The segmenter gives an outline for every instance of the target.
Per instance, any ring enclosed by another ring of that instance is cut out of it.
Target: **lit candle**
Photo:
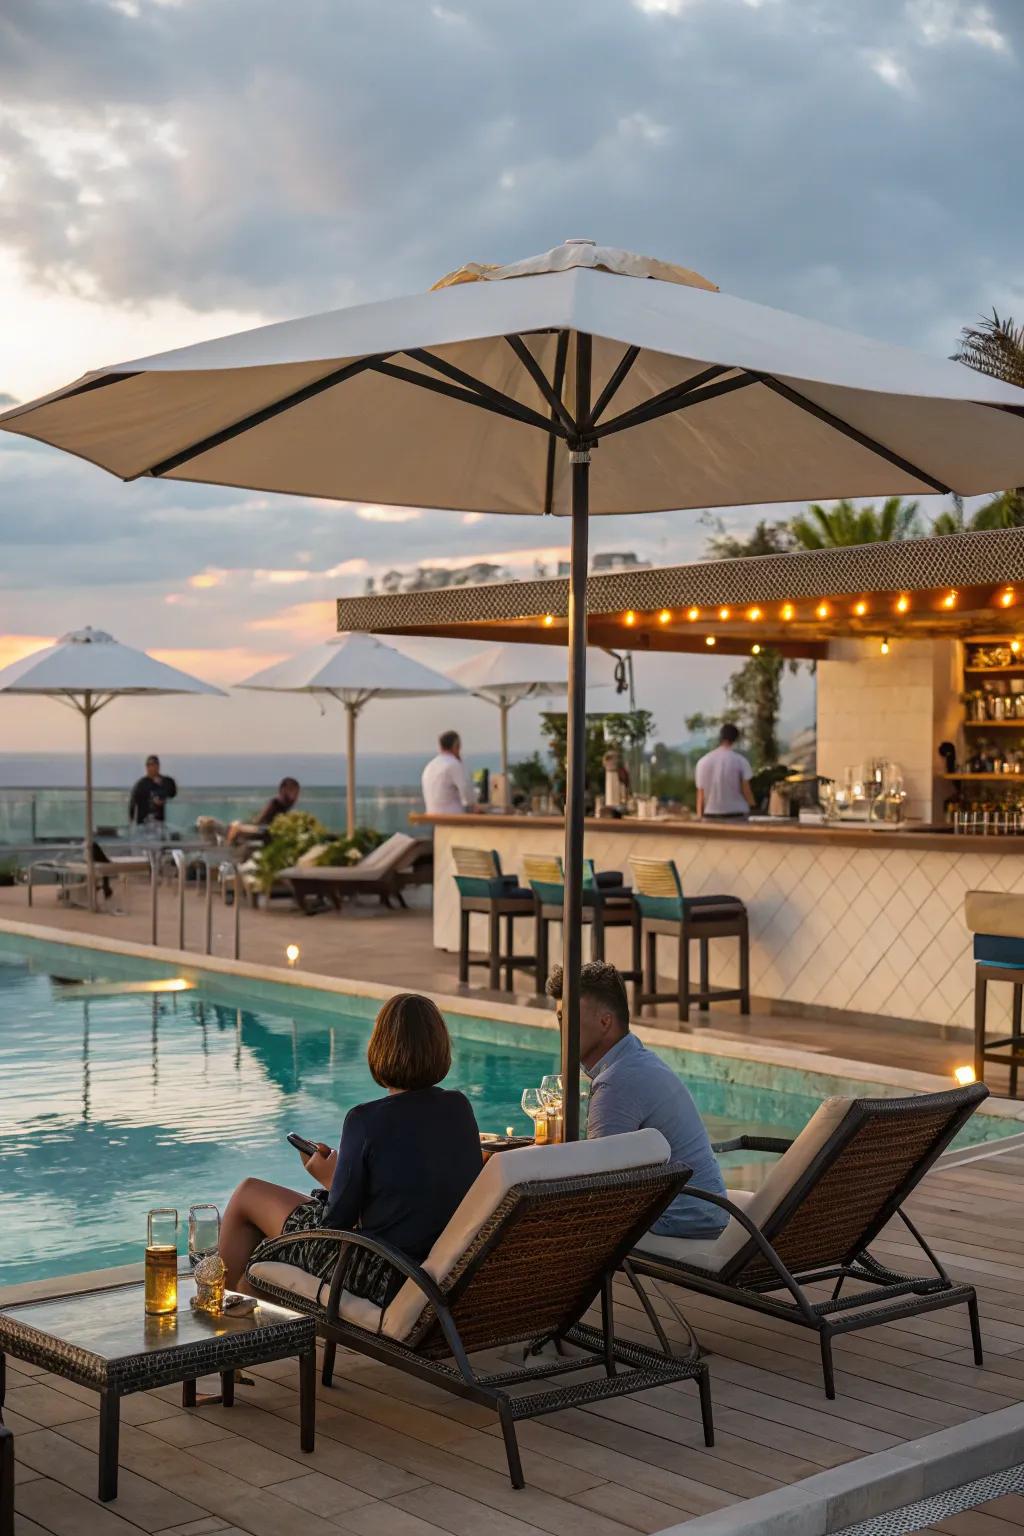
[[[299,945],[293,943],[288,945],[285,952],[289,967],[293,968],[299,959],[300,953]]]

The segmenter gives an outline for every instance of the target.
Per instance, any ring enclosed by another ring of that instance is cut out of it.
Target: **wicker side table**
[[[191,1311],[189,1302],[194,1289],[191,1279],[179,1279],[179,1311],[162,1318],[144,1315],[144,1285],[137,1283],[0,1309],[0,1411],[4,1400],[4,1359],[7,1353],[100,1393],[99,1499],[106,1502],[116,1497],[118,1472],[119,1403],[122,1396],[180,1382],[185,1383],[185,1403],[194,1402],[195,1379],[217,1372],[222,1376],[225,1405],[232,1404],[235,1369],[297,1355],[300,1374],[300,1442],[303,1452],[313,1452],[315,1429],[315,1320],[264,1301],[247,1317],[215,1317]]]

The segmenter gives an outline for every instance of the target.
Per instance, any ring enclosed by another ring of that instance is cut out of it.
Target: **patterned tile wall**
[[[963,898],[969,888],[1024,892],[1024,859],[1017,855],[883,848],[847,848],[820,844],[777,843],[750,831],[731,839],[635,832],[624,826],[618,831],[588,831],[585,850],[599,869],[622,869],[628,877],[630,855],[676,859],[688,894],[730,893],[748,904],[751,933],[751,988],[757,998],[971,1028],[973,1021],[973,967],[970,936],[963,922]],[[450,850],[453,844],[497,848],[505,871],[519,873],[524,852],[560,853],[562,833],[554,827],[499,827],[468,817],[465,826],[435,828],[434,943],[454,953],[458,945],[458,905]],[[732,984],[736,975],[735,944],[727,939],[712,947],[711,983]],[[624,965],[630,952],[627,933],[609,934],[609,958]],[[996,1023],[1005,1010],[1002,988],[990,988],[989,1017]],[[662,941],[658,971],[671,976],[675,970],[671,941]],[[476,919],[472,943],[484,946],[483,919]],[[528,943],[524,924],[518,946]]]

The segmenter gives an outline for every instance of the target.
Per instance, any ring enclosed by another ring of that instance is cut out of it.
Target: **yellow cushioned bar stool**
[[[474,848],[454,847],[452,851],[460,903],[459,982],[468,984],[470,967],[487,966],[489,974],[488,983],[492,990],[500,990],[504,971],[504,990],[513,991],[515,969],[535,969],[534,955],[515,953],[515,922],[517,918],[534,919],[534,901],[532,892],[519,886],[515,877],[503,874],[498,852]],[[488,947],[485,956],[475,958],[470,951],[470,921],[473,914],[482,914],[488,917]],[[505,928],[505,953],[501,949],[501,927],[503,919]]]
[[[549,930],[552,923],[560,924],[563,919],[564,897],[563,861],[558,856],[526,854],[523,860],[524,879],[531,888],[535,903],[536,992],[543,995],[548,974],[550,953]],[[585,859],[584,865],[582,921],[591,928],[591,958],[601,960],[605,958],[606,929],[631,927],[633,923],[632,891],[624,885],[620,872],[595,872],[593,860]],[[632,969],[621,972],[626,980],[639,980]]]
[[[1022,1000],[1024,996],[1024,896],[1000,891],[970,891],[965,896],[965,922],[973,937],[975,967],[974,1063],[975,1077],[980,1081],[986,1078],[986,1062],[1006,1065],[1009,1069],[1009,1096],[1017,1097],[1019,1066],[1024,1063],[1024,1035],[1022,1031]],[[1012,986],[1011,1034],[989,1039],[987,1032],[988,985],[992,981]]]
[[[705,1012],[712,1002],[739,1000],[741,1013],[749,1013],[749,942],[747,913],[744,903],[731,895],[685,896],[677,867],[673,861],[632,858],[631,862],[635,911],[633,937],[634,968],[643,974],[635,998],[636,1006],[676,1000],[679,1019],[686,1022],[692,1004]],[[709,948],[711,940],[731,936],[739,939],[739,982],[737,987],[712,987],[709,977]],[[660,934],[675,937],[678,947],[678,982],[676,992],[657,991],[657,941]],[[696,990],[691,987],[690,945],[695,939],[699,945],[699,984]]]

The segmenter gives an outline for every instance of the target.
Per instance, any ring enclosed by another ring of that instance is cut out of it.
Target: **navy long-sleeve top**
[[[397,1093],[353,1107],[344,1120],[337,1164],[323,1220],[325,1228],[360,1230],[393,1245],[417,1263],[423,1260],[482,1168],[479,1130],[469,1100],[460,1092],[431,1087]]]

